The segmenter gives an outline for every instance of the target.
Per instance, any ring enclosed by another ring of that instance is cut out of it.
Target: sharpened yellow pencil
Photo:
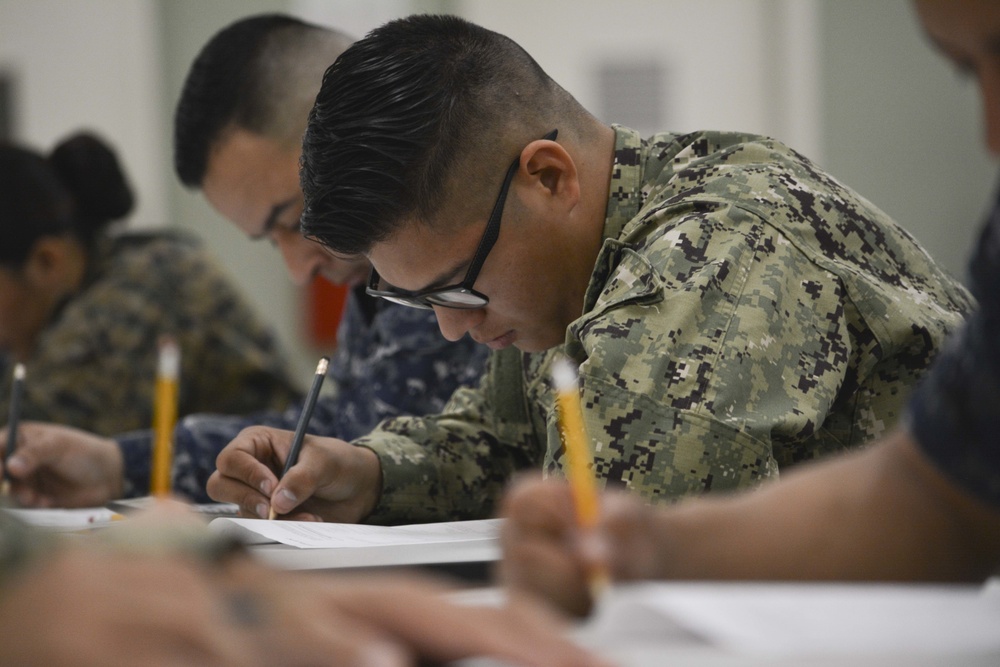
[[[177,418],[180,362],[180,349],[173,337],[163,336],[159,343],[159,354],[154,401],[154,440],[150,487],[151,495],[165,496],[171,492],[171,482],[173,451],[173,433]]]
[[[597,486],[594,478],[592,454],[583,421],[576,370],[567,359],[561,358],[553,362],[552,371],[553,383],[557,392],[557,408],[561,433],[566,459],[565,470],[573,499],[578,526],[584,531],[593,531],[597,529],[600,516],[600,504]],[[592,600],[596,602],[609,585],[609,577],[605,567],[592,569],[588,574],[588,583]]]

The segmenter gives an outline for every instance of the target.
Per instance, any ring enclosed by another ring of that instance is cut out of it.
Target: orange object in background
[[[309,343],[318,349],[330,350],[335,346],[337,332],[343,313],[349,288],[345,286],[334,285],[318,275],[306,289],[306,310],[305,315],[306,335]]]

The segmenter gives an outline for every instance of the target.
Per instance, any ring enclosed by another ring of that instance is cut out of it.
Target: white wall
[[[814,0],[571,0],[543,2],[535,0],[462,0],[458,7],[466,18],[513,38],[532,55],[549,74],[594,113],[603,106],[596,73],[605,63],[654,62],[663,70],[662,96],[647,101],[661,108],[662,125],[655,130],[687,131],[701,129],[728,129],[776,135],[814,157],[820,150],[818,119],[814,112],[819,95],[815,61],[816,34]],[[621,118],[601,118],[608,122],[622,122]]]
[[[162,225],[169,221],[166,193],[169,163],[163,129],[159,34],[154,2],[143,0],[0,0],[0,70],[13,74],[15,87],[14,137],[45,153],[60,139],[81,127],[96,130],[116,147],[138,193],[138,205],[132,219],[136,225]]]

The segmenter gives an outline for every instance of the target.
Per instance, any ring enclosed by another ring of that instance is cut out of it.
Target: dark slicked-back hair
[[[204,179],[211,151],[228,129],[239,128],[277,140],[298,143],[324,70],[351,42],[350,38],[338,32],[282,14],[263,14],[242,19],[221,30],[201,50],[188,73],[176,109],[174,121],[174,168],[182,183],[190,187],[200,187]]]
[[[341,254],[368,253],[374,244],[388,240],[406,219],[426,223],[460,192],[465,199],[493,198],[502,180],[504,169],[525,145],[571,119],[588,115],[578,103],[553,81],[525,51],[509,38],[453,16],[417,15],[384,24],[346,50],[327,71],[308,122],[302,149],[301,182],[307,205],[302,218],[303,233]]]
[[[0,266],[19,267],[25,263],[38,239],[51,236],[72,236],[89,251],[110,225],[132,211],[135,199],[125,173],[114,150],[102,139],[90,132],[79,132],[61,141],[47,158],[26,147],[0,142]]]

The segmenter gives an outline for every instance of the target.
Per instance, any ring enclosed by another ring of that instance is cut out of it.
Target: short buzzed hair
[[[302,218],[302,233],[343,254],[369,253],[374,244],[388,240],[406,219],[428,223],[449,204],[460,186],[469,202],[484,198],[487,182],[498,187],[510,159],[525,145],[556,128],[567,133],[591,115],[545,73],[535,60],[511,39],[454,16],[414,15],[378,27],[343,53],[326,72],[302,141],[301,185],[307,203]]]
[[[176,108],[174,122],[174,167],[181,182],[190,187],[201,187],[211,151],[229,129],[238,128],[284,142],[295,143],[299,141],[324,71],[353,41],[340,32],[280,14],[262,14],[240,20],[219,31],[201,50],[189,70]]]

